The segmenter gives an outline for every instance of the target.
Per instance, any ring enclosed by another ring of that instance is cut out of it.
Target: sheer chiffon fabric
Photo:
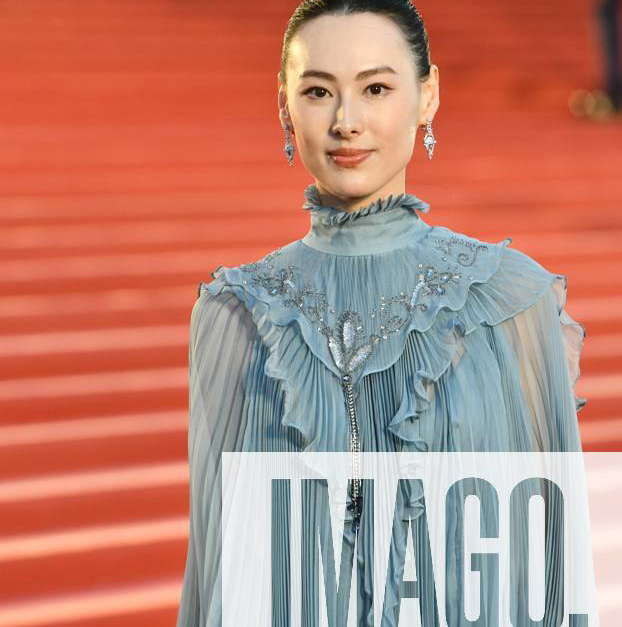
[[[415,212],[428,206],[412,195],[367,207],[353,216],[319,204],[318,198],[307,193],[312,225],[308,235],[247,266],[219,269],[210,283],[201,283],[190,319],[188,456],[190,479],[190,517],[187,556],[177,627],[215,627],[222,624],[222,532],[221,457],[223,452],[348,451],[349,429],[336,365],[323,334],[318,332],[317,305],[323,298],[330,306],[322,311],[331,321],[345,309],[356,310],[366,332],[378,328],[378,303],[413,290],[420,263],[441,272],[449,264],[461,278],[444,283],[445,292],[428,290],[423,306],[411,309],[399,328],[375,344],[376,349],[355,376],[362,451],[582,451],[576,414],[587,401],[574,395],[585,329],[565,312],[567,283],[565,275],[550,272],[526,255],[508,246],[510,239],[494,244],[425,223]],[[440,625],[432,566],[424,549],[427,542],[425,496],[417,483],[398,492],[384,599],[373,599],[373,515],[365,484],[363,520],[356,544],[347,511],[342,518],[344,527],[342,564],[354,564],[352,585],[357,586],[356,625],[373,626],[373,604],[382,604],[382,627],[398,627],[401,596],[417,596],[423,625]],[[272,547],[272,565],[277,583],[272,603],[273,625],[289,625],[287,499],[283,492],[274,504],[277,543]],[[447,519],[448,546],[446,612],[454,625],[470,625],[463,613],[460,548],[455,515]],[[318,625],[318,601],[326,592],[328,609],[346,622],[348,585],[337,588],[329,572],[326,591],[320,590],[317,576],[304,581],[301,625]],[[404,583],[404,556],[409,528],[415,550],[417,578],[410,590]],[[482,624],[493,624],[498,593],[482,579]],[[547,575],[550,610],[561,612],[562,601],[558,575],[553,568]],[[331,538],[325,522],[312,507],[302,524]],[[309,501],[322,508],[327,494],[321,483],[310,488]],[[560,536],[558,504],[553,499],[549,536]],[[317,568],[317,546],[311,542],[306,559]],[[495,524],[495,513],[485,510],[483,524]],[[530,625],[528,617],[516,615],[516,625]],[[403,298],[391,313],[401,318]],[[249,624],[258,608],[248,608]],[[303,308],[291,303],[300,296]],[[301,286],[313,289],[301,296]]]

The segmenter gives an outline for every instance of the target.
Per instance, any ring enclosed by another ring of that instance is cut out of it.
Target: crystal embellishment
[[[349,428],[349,447],[352,454],[352,478],[349,489],[350,501],[347,508],[352,514],[352,529],[358,534],[362,511],[362,481],[360,477],[360,462],[361,442],[357,417],[353,374],[365,364],[374,352],[375,345],[386,340],[409,324],[416,312],[428,310],[433,300],[445,294],[450,286],[474,278],[471,274],[463,275],[464,268],[472,267],[481,253],[490,247],[466,237],[450,236],[429,239],[441,256],[439,264],[419,262],[413,266],[413,282],[396,294],[379,297],[379,304],[365,313],[371,329],[366,329],[362,313],[349,308],[339,311],[328,303],[327,292],[314,286],[298,265],[278,263],[284,248],[278,248],[256,262],[239,266],[244,286],[260,286],[271,296],[280,299],[283,306],[297,309],[326,340],[329,354],[340,376]],[[410,194],[392,195],[350,212],[321,205],[316,185],[309,185],[305,191],[306,202],[302,208],[313,210],[324,225],[344,225],[360,218],[399,207],[412,211],[428,212],[430,205]],[[215,279],[225,270],[220,265],[212,274]]]
[[[373,349],[372,342],[365,338],[361,332],[363,328],[360,315],[356,312],[347,309],[338,318],[335,331],[328,336],[328,346],[334,362],[341,373],[351,373],[358,369],[371,354]]]
[[[374,327],[368,334],[360,312],[349,309],[337,313],[334,307],[329,307],[326,291],[316,288],[305,279],[304,274],[298,266],[290,264],[277,268],[276,260],[282,253],[282,248],[277,249],[256,262],[238,266],[250,278],[242,280],[245,285],[261,286],[272,296],[281,298],[284,306],[297,308],[327,340],[330,356],[340,375],[351,374],[358,370],[374,352],[374,345],[402,329],[410,320],[416,311],[426,311],[431,300],[444,294],[450,284],[459,284],[465,277],[460,268],[473,266],[479,253],[489,249],[489,245],[476,243],[469,239],[453,236],[449,238],[433,238],[434,245],[443,255],[443,261],[455,260],[458,264],[448,265],[443,270],[431,264],[418,263],[415,272],[416,284],[410,289],[388,297],[380,296],[379,306],[367,312]],[[331,325],[329,320],[334,314],[335,324]],[[473,279],[469,273],[465,278]]]

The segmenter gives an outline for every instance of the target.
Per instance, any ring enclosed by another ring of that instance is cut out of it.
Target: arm
[[[587,403],[586,399],[576,397],[574,388],[580,374],[579,359],[586,333],[584,327],[569,316],[565,310],[566,290],[566,276],[559,275],[545,294],[533,305],[499,324],[499,328],[505,335],[515,354],[520,376],[522,394],[532,423],[528,426],[532,436],[536,451],[581,451],[581,444],[577,413]]]
[[[534,452],[582,452],[577,413],[588,401],[575,396],[575,385],[580,375],[579,359],[586,333],[583,326],[571,318],[565,310],[567,280],[564,275],[559,275],[536,303],[498,325],[513,348],[520,379],[521,399],[528,409],[524,414],[526,430],[530,434]],[[573,595],[580,591],[578,598],[590,598],[584,591],[586,581],[593,586],[594,576],[589,555],[589,539],[583,531],[577,536],[569,536],[568,524],[571,517],[576,525],[572,533],[577,534],[587,515],[587,501],[583,501],[584,477],[573,474],[572,485],[577,499],[571,508],[565,497],[549,491],[548,486],[540,486],[548,500],[545,529],[546,568],[545,572],[547,617],[557,624],[561,621],[564,609],[564,571],[560,560],[565,535],[571,549],[568,558],[569,582]],[[524,529],[518,525],[515,531],[521,538],[514,543],[521,545],[520,554],[526,555],[528,551]],[[561,472],[570,471],[569,461],[551,462],[552,467]],[[511,414],[517,421],[522,412],[517,411]],[[526,589],[521,587],[520,598],[525,599]],[[579,547],[578,542],[587,544]]]
[[[249,312],[233,293],[227,292],[216,295],[204,291],[195,302],[191,316],[188,358],[189,370],[189,419],[188,442],[189,486],[190,513],[187,557],[176,627],[192,627],[220,625],[221,615],[221,582],[220,577],[221,555],[221,452],[241,451],[246,425],[244,406],[244,379],[247,373],[257,332]]]

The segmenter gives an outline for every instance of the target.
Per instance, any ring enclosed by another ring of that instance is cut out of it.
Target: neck
[[[312,184],[305,189],[306,202],[302,207],[310,211],[310,229],[302,240],[304,244],[323,252],[340,255],[363,255],[381,253],[404,247],[412,243],[415,236],[425,230],[427,226],[416,213],[417,211],[428,212],[429,205],[415,196],[406,193],[384,197],[351,211],[322,204],[316,186]]]
[[[332,207],[350,213],[366,207],[374,203],[374,201],[389,198],[387,197],[405,196],[405,182],[403,172],[387,183],[380,189],[366,197],[344,199],[333,195],[316,183],[313,185],[319,205]]]

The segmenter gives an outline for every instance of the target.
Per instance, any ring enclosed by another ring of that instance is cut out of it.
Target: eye
[[[311,92],[315,92],[315,96],[313,99],[324,99],[324,93],[329,93],[327,89],[319,86],[313,86],[304,91],[303,94],[304,95],[310,94]],[[367,87],[368,90],[372,89],[376,90],[371,94],[375,96],[381,96],[385,94],[381,91],[377,91],[377,88],[380,88],[386,92],[393,90],[386,85],[381,83],[374,83]],[[320,96],[318,92],[323,93]]]
[[[314,86],[304,91],[303,94],[304,95],[308,94],[313,91],[317,91],[327,92],[327,90],[325,88],[317,86]],[[322,99],[322,97],[320,97],[316,99]],[[316,93],[317,96],[317,92]]]
[[[391,88],[383,84],[379,83],[375,83],[373,84],[368,86],[367,89],[377,88],[380,87],[387,91],[391,91]],[[376,92],[372,95],[382,95],[382,92],[378,93]]]

